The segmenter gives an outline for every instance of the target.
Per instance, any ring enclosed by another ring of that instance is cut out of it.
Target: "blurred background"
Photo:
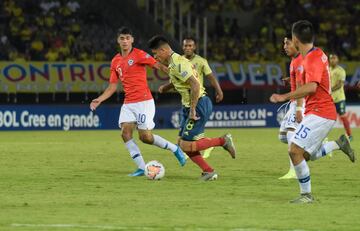
[[[124,25],[131,28],[135,34],[135,46],[149,52],[146,46],[147,40],[156,34],[165,34],[171,41],[171,45],[176,52],[182,53],[181,43],[185,35],[191,35],[197,39],[197,53],[207,59],[224,92],[224,99],[218,107],[229,107],[224,111],[233,110],[258,110],[260,106],[269,109],[273,122],[262,123],[258,126],[276,126],[277,109],[269,104],[268,97],[275,92],[285,92],[290,89],[281,82],[281,77],[288,76],[288,68],[290,60],[283,51],[283,39],[290,31],[292,23],[301,19],[307,19],[313,23],[317,32],[315,44],[323,49],[327,54],[334,52],[339,55],[341,65],[345,68],[347,75],[345,86],[348,103],[356,106],[359,102],[359,89],[355,87],[360,78],[360,25],[358,19],[360,15],[360,2],[355,0],[344,1],[310,0],[210,0],[195,1],[187,0],[34,0],[2,0],[0,4],[0,105],[3,115],[9,107],[14,107],[15,119],[20,119],[23,108],[35,108],[39,106],[56,109],[55,105],[65,105],[74,108],[87,108],[90,101],[98,96],[108,85],[110,60],[118,51],[116,40],[116,29]],[[158,86],[168,81],[168,77],[162,73],[148,69],[148,81],[157,105],[161,108],[180,108],[180,98],[177,93],[157,94]],[[111,107],[119,109],[125,96],[120,85],[118,92],[106,102]],[[169,120],[174,116],[173,109],[169,109],[169,118],[161,117],[158,124],[171,127]],[[360,109],[353,109],[354,115],[352,126],[360,126]],[[206,82],[208,95],[214,100],[214,90]],[[56,108],[64,113],[70,108]],[[222,110],[222,121],[226,117]]]

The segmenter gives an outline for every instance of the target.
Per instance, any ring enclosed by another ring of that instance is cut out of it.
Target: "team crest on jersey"
[[[326,54],[323,54],[321,58],[322,62],[325,63],[326,62],[328,58],[327,58]]]
[[[301,73],[303,73],[304,69],[302,65],[301,65],[297,67],[297,71]]]
[[[135,60],[130,59],[128,60],[128,64],[129,66],[133,65],[134,61]]]

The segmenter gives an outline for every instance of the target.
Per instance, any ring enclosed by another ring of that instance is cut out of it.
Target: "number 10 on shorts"
[[[303,139],[307,138],[309,131],[310,133],[310,128],[306,127],[305,126],[301,124],[300,126],[301,126],[299,130],[296,132],[296,136],[297,138],[299,137]]]
[[[145,123],[146,119],[146,115],[144,114],[138,114],[137,119],[137,123],[139,124],[141,124]]]

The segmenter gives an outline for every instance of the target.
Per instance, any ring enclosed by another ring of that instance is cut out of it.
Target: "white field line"
[[[56,229],[62,228],[67,229],[71,228],[90,229],[98,229],[107,230],[105,229],[114,230],[149,230],[149,231],[168,228],[170,227],[156,227],[158,228],[150,227],[145,227],[123,226],[101,225],[92,225],[70,224],[23,224],[15,223],[10,225],[13,227],[29,227],[50,228],[58,228]],[[268,229],[246,228],[233,228],[229,229],[219,228],[198,228],[192,229],[198,231],[218,230],[239,231],[277,231],[273,229]],[[181,231],[185,230],[189,230],[189,228],[183,227],[185,228],[179,227],[173,227],[169,230]],[[301,229],[298,229],[294,230],[286,230],[289,231],[307,231],[305,230]]]

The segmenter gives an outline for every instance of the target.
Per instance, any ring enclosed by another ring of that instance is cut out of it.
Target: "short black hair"
[[[286,38],[290,40],[292,39],[292,34],[293,33],[290,32],[286,33],[285,38]]]
[[[151,49],[157,49],[161,46],[165,44],[169,44],[168,40],[163,36],[161,35],[155,35],[157,36],[153,36],[148,42],[148,47]]]
[[[189,35],[188,35],[184,37],[183,41],[186,40],[192,40],[196,45],[196,40],[193,36]]]
[[[132,36],[133,36],[133,34],[130,28],[123,26],[124,27],[120,27],[117,32],[117,36],[120,36],[120,34],[128,34]]]
[[[302,43],[313,43],[314,41],[315,34],[314,29],[312,23],[306,20],[302,20],[295,22],[292,26],[292,34],[296,36],[300,41]]]

